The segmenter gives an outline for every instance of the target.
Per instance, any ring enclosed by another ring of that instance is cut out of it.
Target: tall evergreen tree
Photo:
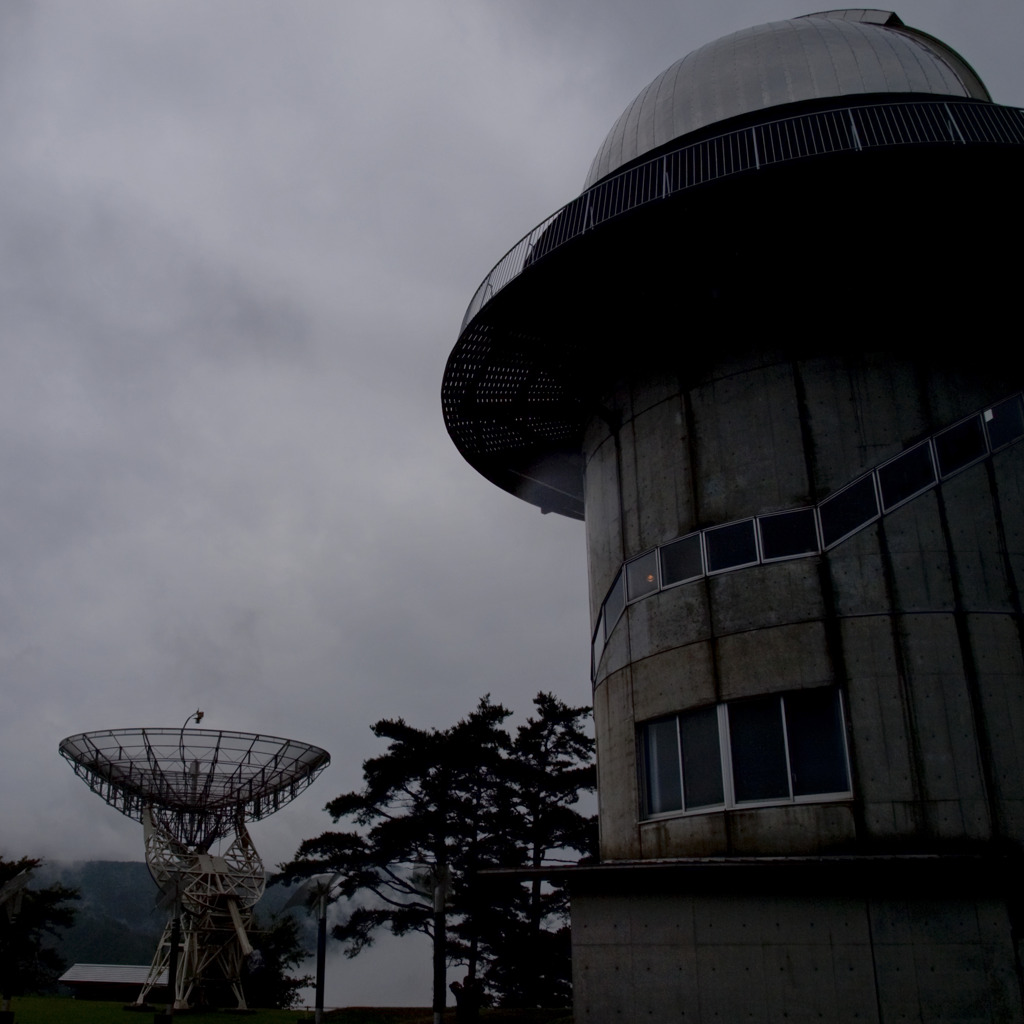
[[[10,997],[29,991],[37,991],[53,985],[65,965],[53,946],[53,940],[61,929],[69,927],[73,922],[75,909],[72,903],[78,899],[78,891],[58,884],[36,889],[27,885],[27,875],[40,865],[40,860],[27,858],[11,861],[0,858],[0,890],[5,895],[0,908],[0,992],[5,1010]]]
[[[301,990],[312,985],[314,980],[312,975],[293,975],[289,973],[306,959],[307,952],[302,943],[297,922],[292,915],[273,915],[267,919],[257,916],[250,936],[255,948],[245,964],[244,990],[249,1004],[254,1007],[287,1009],[295,1006]]]
[[[486,980],[505,1006],[554,1006],[567,1004],[571,998],[570,934],[568,928],[568,895],[565,888],[543,880],[539,873],[543,867],[596,855],[597,839],[596,817],[582,815],[577,807],[581,793],[594,791],[597,776],[593,763],[594,742],[583,726],[591,713],[588,707],[570,707],[553,695],[541,692],[534,698],[535,714],[517,729],[507,757],[505,774],[510,807],[504,835],[510,849],[504,861],[514,867],[528,867],[536,871],[528,882],[506,886],[501,894],[495,893],[494,912],[480,934],[487,954]]]
[[[376,736],[389,741],[387,753],[363,762],[364,789],[339,796],[326,807],[335,822],[346,819],[357,827],[349,832],[329,832],[301,844],[295,861],[281,867],[285,881],[322,872],[343,872],[340,895],[370,897],[331,932],[344,943],[346,956],[354,956],[373,942],[373,933],[382,926],[398,936],[419,930],[434,941],[434,1009],[445,1006],[448,957],[471,959],[474,953],[448,941],[447,915],[469,915],[464,882],[468,870],[494,859],[487,852],[496,806],[489,793],[509,737],[500,726],[510,711],[484,698],[470,715],[446,730],[414,728],[400,719],[379,721],[371,727]]]
[[[416,729],[400,719],[376,722],[372,732],[389,743],[386,753],[363,763],[363,789],[337,797],[326,806],[335,822],[345,820],[355,827],[304,841],[293,862],[280,867],[286,882],[321,872],[342,872],[341,895],[360,900],[355,910],[332,930],[350,958],[372,943],[375,930],[385,928],[397,935],[419,930],[433,939],[435,1013],[445,1005],[447,964],[464,962],[471,982],[480,975],[501,1001],[536,1005],[545,998],[566,1001],[568,985],[564,894],[539,880],[526,884],[511,880],[482,882],[478,872],[489,868],[545,865],[555,856],[590,853],[594,825],[574,808],[580,791],[593,788],[592,743],[582,726],[589,709],[568,707],[548,694],[535,698],[536,713],[510,737],[503,724],[511,712],[484,697],[472,713],[448,729]],[[560,983],[545,980],[555,962],[561,962]],[[521,975],[539,973],[541,983],[524,982]],[[564,955],[550,956],[556,946]]]

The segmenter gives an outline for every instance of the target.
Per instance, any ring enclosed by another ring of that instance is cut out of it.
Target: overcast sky
[[[440,413],[439,381],[467,302],[493,262],[537,222],[577,194],[603,135],[635,94],[678,56],[729,31],[814,9],[792,0],[620,3],[603,0],[64,0],[1,0],[0,10],[0,476],[1,854],[142,860],[142,830],[91,795],[56,753],[62,736],[103,727],[179,726],[198,705],[209,727],[284,735],[328,748],[334,762],[310,791],[252,832],[268,867],[292,854],[298,840],[331,826],[322,804],[359,783],[361,760],[380,751],[368,724],[399,715],[417,725],[448,726],[486,693],[522,713],[541,687],[581,705],[589,700],[584,527],[521,503],[475,475],[448,440]],[[971,61],[998,102],[1024,106],[1024,5],[1017,0],[910,0],[897,9],[905,21],[945,40]],[[335,1002],[384,1001],[357,960]],[[379,989],[398,990],[393,960]]]

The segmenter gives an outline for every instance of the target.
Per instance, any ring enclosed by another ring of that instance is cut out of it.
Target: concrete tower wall
[[[481,474],[539,508],[587,520],[602,862],[569,871],[577,1021],[1018,1021],[1023,1019],[1018,880],[1024,846],[1024,613],[1024,408],[1020,353],[997,350],[1020,285],[1012,254],[1019,230],[1024,113],[997,106],[960,55],[884,11],[851,8],[755,27],[707,44],[664,72],[627,107],[599,150],[583,193],[510,248],[477,290],[446,371],[442,400],[452,438]]]
[[[1021,1009],[1010,922],[1001,899],[852,894],[829,897],[816,894],[768,891],[755,898],[733,893],[674,893],[666,880],[659,892],[628,891],[593,900],[582,894],[573,905],[574,991],[577,1024],[611,1021],[706,1022],[775,1021],[796,1024],[826,1021],[836,1024],[1011,1022],[1020,1020]]]
[[[1020,594],[1024,579],[1024,446],[1011,445],[919,495],[820,555],[742,568],[664,590],[627,605],[598,661],[595,690],[602,859],[958,849],[999,840],[1019,849],[1024,841],[1024,812],[1019,785],[1024,765],[1024,700]],[[586,505],[593,618],[624,561],[693,531],[764,513],[814,505],[906,448],[1005,397],[1010,386],[1000,378],[939,366],[934,359],[873,355],[795,359],[772,353],[724,359],[692,381],[661,373],[620,385],[586,432]],[[845,713],[852,797],[667,815],[645,811],[638,725],[666,716],[759,695],[837,686]]]

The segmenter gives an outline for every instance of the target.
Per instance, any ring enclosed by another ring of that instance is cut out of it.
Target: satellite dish
[[[106,730],[77,734],[60,741],[59,752],[91,789],[118,811],[143,823],[147,865],[161,892],[157,904],[172,912],[137,1004],[141,1004],[165,971],[173,989],[172,1008],[187,1009],[193,989],[216,970],[234,989],[240,1010],[247,1008],[240,981],[244,959],[254,951],[248,937],[253,907],[264,891],[266,873],[246,828],[246,822],[261,819],[283,807],[310,785],[330,762],[329,753],[316,746],[274,736],[184,727]],[[203,717],[198,709],[186,722]]]
[[[137,728],[89,732],[68,737],[60,742],[60,753],[92,790],[125,815],[140,822],[145,808],[155,809],[158,819],[178,838],[192,845],[205,844],[230,831],[235,820],[256,821],[284,807],[312,782],[329,763],[329,755],[322,748],[275,736],[203,729]]]

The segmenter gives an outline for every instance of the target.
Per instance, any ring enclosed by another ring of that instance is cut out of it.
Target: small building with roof
[[[134,1002],[138,991],[148,980],[150,965],[93,964],[75,963],[57,980],[72,991],[74,998],[86,1000]],[[167,973],[165,969],[155,980],[155,985],[150,994],[154,1002],[167,1001]]]

